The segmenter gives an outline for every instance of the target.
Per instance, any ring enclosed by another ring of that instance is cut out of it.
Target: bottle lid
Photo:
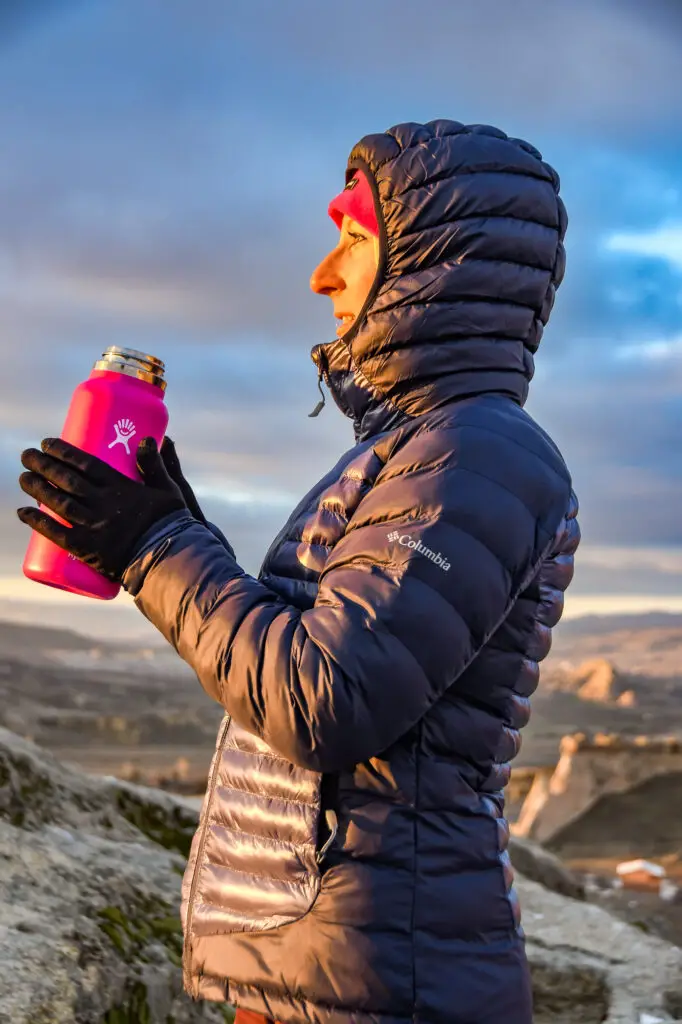
[[[122,373],[150,383],[165,391],[167,384],[164,378],[165,366],[163,361],[154,356],[129,348],[113,345],[105,349],[100,359],[95,362],[94,369]]]

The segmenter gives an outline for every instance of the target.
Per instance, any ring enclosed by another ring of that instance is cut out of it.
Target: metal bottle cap
[[[140,351],[128,348],[113,345],[106,348],[100,359],[95,362],[94,369],[121,373],[147,382],[156,386],[165,391],[167,384],[164,378],[165,364],[158,358]]]

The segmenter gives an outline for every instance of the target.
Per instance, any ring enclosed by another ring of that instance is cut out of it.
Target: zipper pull
[[[312,412],[308,414],[308,418],[317,417],[326,403],[325,395],[322,389],[321,382],[323,371],[321,363],[318,366],[318,379],[317,383],[322,399],[316,406]]]
[[[338,821],[336,813],[332,808],[325,811],[325,819],[330,831],[330,835],[318,853],[316,858],[318,864],[321,864],[337,834],[338,828]]]

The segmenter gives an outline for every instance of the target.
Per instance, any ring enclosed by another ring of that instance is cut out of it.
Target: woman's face
[[[342,321],[335,332],[339,337],[347,331],[364,304],[375,278],[379,260],[379,239],[348,216],[344,214],[338,244],[321,262],[311,276],[310,286],[314,293],[330,296],[334,305],[334,315]]]

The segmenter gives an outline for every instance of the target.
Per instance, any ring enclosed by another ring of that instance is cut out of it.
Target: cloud
[[[615,545],[604,546],[582,545],[580,551],[580,559],[583,567],[592,567],[614,571],[651,570],[661,574],[682,577],[682,547],[619,547]]]
[[[678,513],[682,503],[682,475],[679,468],[680,398],[682,391],[682,360],[618,360],[610,348],[604,354],[605,338],[597,336],[578,345],[575,354],[568,348],[563,356],[544,368],[542,380],[531,391],[527,409],[550,432],[566,458],[581,505],[580,521],[584,536],[590,544],[626,546],[639,545],[682,545],[682,522]]]
[[[660,612],[677,613],[682,612],[682,599],[681,595],[656,594],[608,593],[602,594],[578,595],[572,587],[567,594],[563,618],[568,619],[589,615],[642,614],[652,612]]]
[[[630,361],[670,361],[682,358],[682,335],[678,335],[669,339],[644,342],[638,345],[627,345],[616,348],[614,352],[614,357],[621,360]]]
[[[659,257],[670,263],[676,269],[682,272],[682,223],[674,223],[666,225],[659,226],[653,230],[642,232],[623,232],[612,235],[606,242],[606,248],[612,251],[630,253],[653,257]],[[679,200],[679,192],[675,191],[674,196]]]
[[[264,79],[255,84],[255,97],[268,93],[274,109],[285,95],[296,101],[302,132],[314,124],[324,131],[326,122],[344,108],[362,73],[364,117],[369,123],[376,107],[371,82],[377,82],[377,93],[390,81],[390,105],[418,120],[440,115],[467,120],[507,119],[513,124],[531,121],[557,134],[577,129],[582,138],[587,131],[593,140],[669,134],[671,121],[679,121],[682,74],[679,58],[679,35],[671,31],[664,3],[655,2],[643,8],[632,2],[579,0],[569,5],[547,5],[540,0],[518,0],[513,6],[501,0],[484,0],[471,6],[434,0],[425,19],[415,18],[410,7],[398,7],[389,0],[376,0],[369,12],[362,0],[346,0],[342,19],[334,8],[309,2],[284,7],[258,0],[227,9],[217,0],[202,5],[201,29],[194,29],[193,42],[202,31],[225,39],[230,32],[241,53],[257,55],[274,70],[286,65],[286,81],[277,71],[278,90],[273,93]],[[173,31],[186,22],[184,4],[176,0],[163,5],[168,27]],[[312,89],[317,91],[324,106],[319,114]],[[367,131],[382,130],[368,123]],[[393,121],[408,119],[399,114]]]

